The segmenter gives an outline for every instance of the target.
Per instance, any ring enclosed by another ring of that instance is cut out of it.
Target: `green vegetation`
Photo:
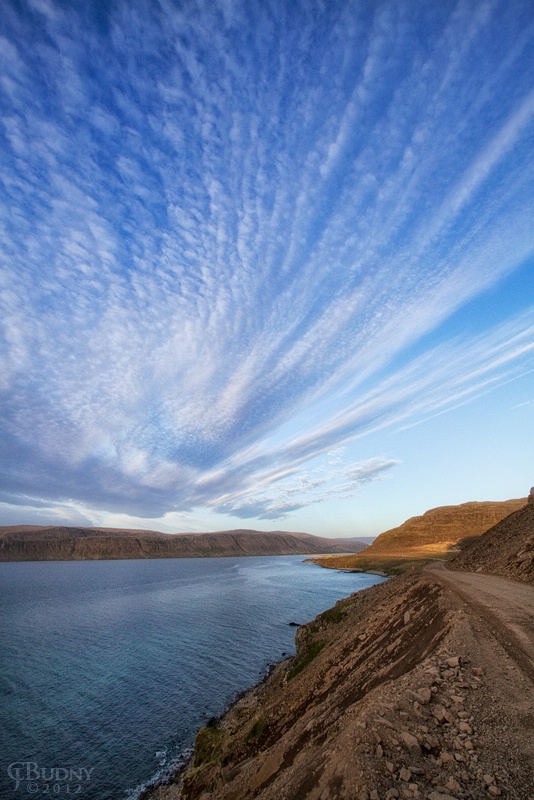
[[[297,655],[288,676],[288,680],[291,680],[310,664],[319,654],[326,645],[326,641],[314,641],[302,652]]]
[[[410,555],[405,557],[380,555],[369,558],[360,558],[349,561],[350,557],[324,557],[313,561],[324,567],[336,569],[344,569],[349,571],[369,573],[387,576],[393,576],[411,571],[428,563],[434,562],[437,558],[427,557],[414,557]],[[439,556],[440,559],[447,560],[458,554],[452,550]]]
[[[379,574],[386,576],[394,576],[413,571],[437,559],[431,558],[419,558],[385,557],[381,558],[377,557],[367,563],[359,564],[354,571],[361,571]]]
[[[246,742],[259,738],[265,729],[267,722],[264,717],[259,717],[254,723],[251,728],[247,735]]]
[[[318,616],[318,621],[327,623],[338,624],[345,618],[346,614],[345,607],[350,604],[350,599],[338,602],[335,606],[327,610]]]
[[[194,764],[195,768],[204,765],[213,761],[221,754],[224,732],[216,728],[210,727],[203,727],[198,731],[195,742]]]

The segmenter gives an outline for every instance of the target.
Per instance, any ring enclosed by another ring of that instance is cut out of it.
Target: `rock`
[[[409,769],[402,767],[399,773],[399,776],[401,780],[405,782],[409,782],[411,777],[411,773]]]
[[[497,797],[501,795],[501,790],[495,785],[490,785],[488,788],[488,794],[492,797]]]
[[[407,731],[403,731],[401,734],[401,738],[404,743],[410,751],[412,753],[420,753],[421,751],[420,745],[418,739]]]
[[[378,758],[382,758],[384,753],[382,746],[379,743],[376,749],[376,755]]]
[[[405,625],[407,625],[410,621],[411,617],[411,613],[410,611],[406,611],[404,614],[403,619]]]
[[[461,666],[460,665],[460,659],[457,657],[452,657],[445,660],[448,666],[452,668]]]
[[[439,740],[434,735],[426,734],[423,739],[422,744],[423,748],[428,751],[432,751],[438,749],[440,745]]]
[[[470,735],[474,732],[472,728],[467,722],[463,721],[462,720],[459,724],[459,731],[466,734]]]
[[[457,793],[461,791],[461,787],[457,780],[453,777],[451,776],[445,785],[445,788],[450,791],[453,792]]]
[[[440,704],[436,704],[433,710],[433,714],[435,718],[438,722],[442,724],[446,722],[450,723],[454,722],[454,718],[452,714]]]
[[[293,621],[292,621],[288,623],[289,626],[296,627],[300,627],[300,624]]]
[[[432,693],[429,687],[424,687],[419,689],[416,694],[418,702],[422,705],[427,705],[430,701],[432,697]]]
[[[534,487],[531,487],[527,500],[529,504],[530,504],[534,503]]]

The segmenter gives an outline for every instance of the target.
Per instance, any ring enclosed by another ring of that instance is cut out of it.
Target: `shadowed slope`
[[[488,530],[484,535],[471,542],[466,542],[460,554],[452,560],[451,565],[453,569],[481,572],[502,575],[528,582],[534,582],[534,502],[529,502],[526,506],[511,514]]]

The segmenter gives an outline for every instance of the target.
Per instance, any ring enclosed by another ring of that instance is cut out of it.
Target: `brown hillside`
[[[297,656],[276,666],[267,680],[241,697],[221,720],[212,720],[197,733],[195,752],[185,772],[172,775],[170,783],[145,792],[150,800],[375,800],[401,798],[427,800],[533,800],[534,742],[532,680],[522,669],[532,648],[527,634],[531,614],[517,631],[517,603],[530,604],[534,587],[486,575],[470,576],[489,593],[491,608],[493,583],[510,585],[499,603],[499,618],[488,612],[487,623],[471,608],[469,596],[456,594],[456,576],[469,579],[465,573],[426,570],[396,578],[352,595],[297,631]],[[494,638],[502,634],[507,650]]]
[[[274,555],[357,552],[365,548],[365,544],[313,536],[309,534],[280,531],[262,532],[250,530],[239,530],[194,534],[166,534],[152,531],[73,527],[12,526],[0,528],[0,561],[83,560],[199,557]]]
[[[502,575],[528,582],[534,582],[534,502],[529,502],[526,506],[511,514],[491,528],[484,534],[463,547],[461,554],[452,560],[451,567],[455,569]]]
[[[525,505],[527,499],[514,499],[500,502],[470,502],[455,506],[445,506],[432,509],[423,514],[409,519],[401,525],[382,534],[361,554],[354,556],[324,558],[319,562],[324,566],[349,569],[379,569],[391,561],[411,562],[426,559],[447,557],[462,540],[468,537],[479,536],[507,516]]]

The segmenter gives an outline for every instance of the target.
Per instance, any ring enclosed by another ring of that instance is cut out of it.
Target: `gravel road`
[[[477,614],[483,619],[491,632],[526,676],[534,683],[534,586],[494,575],[459,572],[447,569],[444,562],[439,562],[425,569],[452,590]]]

